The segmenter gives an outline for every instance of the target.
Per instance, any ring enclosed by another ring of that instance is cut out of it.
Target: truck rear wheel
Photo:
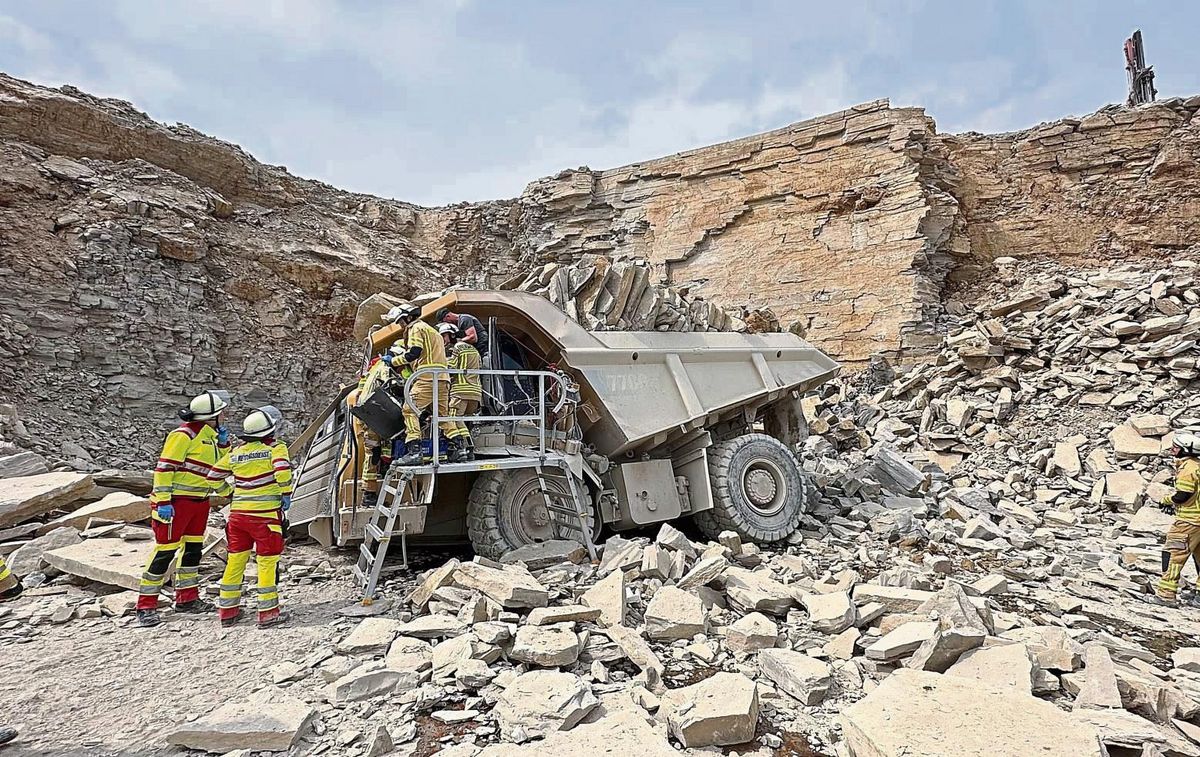
[[[475,554],[497,561],[506,553],[527,544],[552,540],[558,537],[541,493],[536,471],[527,469],[484,471],[475,481],[468,497],[467,508],[468,535]],[[547,486],[562,490],[555,481],[550,480]]]
[[[785,444],[765,434],[748,434],[713,445],[709,450],[709,470],[714,502],[714,508],[695,514],[694,520],[707,537],[714,539],[724,530],[734,531],[744,540],[760,543],[776,542],[785,538],[799,526],[805,507],[804,481],[795,457]]]

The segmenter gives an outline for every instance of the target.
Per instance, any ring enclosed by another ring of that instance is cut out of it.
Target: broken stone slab
[[[459,587],[480,592],[505,609],[546,607],[550,598],[548,592],[531,574],[517,566],[509,566],[504,569],[495,569],[474,562],[460,564],[453,574],[453,583]]]
[[[397,635],[409,636],[422,639],[433,639],[457,636],[467,631],[468,625],[463,621],[452,615],[445,613],[436,613],[431,615],[420,616],[406,623],[400,624],[397,628]]]
[[[1145,493],[1147,485],[1141,474],[1136,471],[1123,471],[1110,472],[1104,476],[1104,497],[1106,501],[1114,501],[1120,505],[1126,510],[1136,510]],[[1143,507],[1139,511],[1148,509],[1157,510],[1157,508],[1147,508]]]
[[[49,472],[49,466],[45,458],[35,452],[24,450],[11,454],[0,456],[0,479],[31,476],[42,474]]]
[[[614,626],[605,629],[605,634],[620,648],[621,652],[643,671],[652,671],[660,676],[664,671],[664,666],[652,649],[639,633],[632,629],[622,626]]]
[[[461,662],[476,658],[479,645],[473,634],[467,633],[441,642],[433,647],[431,659],[432,671],[431,676],[438,681],[455,675]]]
[[[406,600],[410,604],[416,609],[420,610],[428,603],[434,592],[443,587],[449,585],[453,582],[454,572],[460,564],[459,559],[453,558],[446,563],[430,572],[422,581],[420,585],[410,593]]]
[[[53,567],[65,573],[133,591],[138,591],[145,563],[150,549],[142,543],[110,538],[87,539],[80,543],[45,552],[42,559]]]
[[[355,667],[345,675],[332,683],[326,689],[326,697],[333,705],[339,705],[354,701],[358,701],[384,695],[394,690],[404,674],[389,667],[384,662],[374,662]]]
[[[431,666],[433,653],[433,648],[431,644],[423,640],[405,636],[401,636],[394,639],[388,648],[384,660],[385,665],[395,670],[402,671],[421,671]]]
[[[240,749],[284,752],[291,749],[306,732],[317,715],[316,709],[304,702],[278,689],[268,688],[254,694],[248,700],[229,702],[196,720],[181,726],[166,736],[169,744],[221,754]]]
[[[151,493],[153,484],[153,471],[144,470],[127,470],[105,469],[92,474],[94,484],[99,487],[114,489],[140,496],[146,497]]]
[[[882,485],[884,489],[894,494],[907,495],[911,496],[928,490],[931,478],[928,474],[923,473],[910,463],[895,449],[885,446],[879,449],[873,461],[872,477]]]
[[[650,544],[644,548],[640,570],[641,575],[646,578],[664,580],[670,577],[672,564],[671,553],[664,547],[658,544]]]
[[[1163,512],[1157,507],[1148,504],[1137,509],[1133,515],[1126,529],[1127,533],[1131,534],[1151,536],[1158,538],[1164,537],[1174,521],[1174,517]]]
[[[1075,706],[1081,708],[1122,708],[1122,701],[1114,666],[1108,649],[1103,644],[1094,643],[1084,646],[1084,665],[1083,678],[1075,700]]]
[[[498,695],[495,713],[502,735],[510,740],[537,738],[559,731],[570,730],[587,716],[599,703],[587,682],[574,674],[548,670],[534,670],[519,675]]]
[[[1191,672],[1200,673],[1200,647],[1180,647],[1172,653],[1171,658],[1175,667]]]
[[[381,655],[387,652],[394,639],[400,634],[400,629],[405,624],[393,618],[377,617],[370,617],[361,620],[346,638],[337,644],[336,648],[338,652],[345,654]]]
[[[990,574],[980,578],[973,583],[972,588],[981,596],[994,596],[1007,593],[1008,589],[1007,579],[1002,575],[994,574]]]
[[[964,627],[938,628],[934,636],[922,643],[906,663],[906,667],[914,669],[941,673],[946,671],[958,661],[964,653],[980,647],[985,641],[986,633],[980,630]]]
[[[455,680],[458,685],[471,690],[478,690],[488,685],[496,677],[497,672],[491,669],[487,663],[479,659],[468,659],[459,662],[455,674]]]
[[[898,660],[913,653],[938,632],[938,622],[919,621],[906,623],[889,632],[866,648],[865,654],[868,659],[886,662]]]
[[[854,657],[857,644],[862,635],[858,629],[852,627],[840,633],[826,643],[822,649],[830,657],[841,660],[849,660]]]
[[[936,596],[934,592],[920,590],[861,583],[855,586],[852,593],[853,601],[860,606],[869,603],[877,603],[883,606],[887,613],[914,613],[925,603]]]
[[[639,566],[641,562],[643,548],[640,542],[623,538],[619,536],[612,536],[606,541],[597,574],[603,576],[618,570],[623,571]]]
[[[837,634],[853,626],[856,621],[856,610],[848,592],[840,591],[823,594],[802,593],[799,597],[801,603],[809,615],[809,621],[815,630],[828,634]]]
[[[1141,436],[1132,426],[1126,424],[1115,427],[1108,435],[1118,459],[1135,459],[1145,456],[1159,456],[1163,443],[1157,438]]]
[[[1170,420],[1166,415],[1156,414],[1143,414],[1130,417],[1128,423],[1138,434],[1144,437],[1160,437],[1166,435],[1172,430]]]
[[[44,553],[63,547],[79,544],[82,540],[77,529],[73,527],[59,527],[33,539],[18,548],[5,559],[12,573],[22,578],[36,572],[43,572],[52,577],[59,574],[59,570],[44,563]]]
[[[775,684],[778,688],[807,706],[814,706],[823,702],[833,683],[832,670],[828,664],[802,653],[788,649],[769,649],[758,653],[757,660],[761,673]]]
[[[94,487],[93,478],[87,474],[64,472],[52,472],[37,475],[0,479],[0,527],[12,526],[23,521],[66,506],[87,495]]]
[[[758,686],[752,680],[739,673],[720,672],[709,678],[691,686],[668,690],[662,698],[660,713],[664,713],[671,733],[686,749],[741,744],[753,740],[759,716]]]
[[[946,670],[946,675],[978,680],[993,688],[1008,688],[1031,694],[1033,690],[1035,676],[1039,668],[1033,662],[1031,654],[1025,645],[1020,643],[1013,643],[981,647],[964,653],[956,663]]]
[[[840,718],[847,748],[853,757],[907,757],[914,754],[941,757],[1029,757],[1033,755],[1071,755],[1075,757],[1102,757],[1103,753],[1094,728],[1079,723],[1050,703],[1011,689],[991,687],[981,682],[922,671],[898,669],[869,694],[844,711]]]
[[[938,621],[941,630],[970,630],[985,636],[993,632],[993,621],[985,601],[975,602],[966,593],[963,587],[952,581],[948,581],[941,590],[917,609],[917,614],[923,614]]]
[[[1056,468],[1069,478],[1075,478],[1081,475],[1083,468],[1077,444],[1067,441],[1060,441],[1055,444],[1052,461]]]
[[[573,664],[578,658],[580,653],[579,638],[569,623],[543,626],[525,624],[518,629],[509,656],[513,660],[543,667],[560,667]]]
[[[1065,629],[1053,626],[1032,626],[1012,629],[1001,634],[1002,638],[1024,643],[1028,646],[1038,666],[1044,669],[1062,672],[1071,672],[1079,668],[1082,662],[1083,647],[1068,634]]]
[[[728,598],[734,605],[745,612],[762,612],[778,616],[786,615],[787,611],[796,605],[796,601],[787,587],[774,579],[768,570],[752,571],[738,567],[730,567],[724,571],[725,590]]]
[[[122,491],[109,493],[99,500],[83,506],[66,515],[60,517],[41,526],[38,533],[45,533],[59,527],[69,526],[78,529],[84,529],[92,518],[108,521],[136,522],[150,519],[151,509],[149,499]]]
[[[1103,709],[1081,708],[1071,713],[1072,718],[1081,725],[1092,728],[1112,755],[1133,754],[1147,755],[1150,748],[1165,757],[1197,757],[1200,753],[1195,745],[1175,732],[1130,712],[1109,708]]]
[[[581,595],[579,599],[580,604],[600,610],[599,623],[602,627],[622,626],[625,622],[626,606],[626,577],[624,571],[615,571],[599,581]]]
[[[736,654],[748,654],[757,650],[774,648],[779,637],[779,629],[775,622],[762,613],[755,612],[744,616],[728,626],[725,641],[726,648]]]
[[[678,529],[668,523],[663,523],[655,539],[656,543],[673,550],[681,552],[690,557],[694,557],[698,551],[695,545]]]
[[[570,622],[596,622],[600,620],[602,610],[582,605],[565,605],[553,607],[536,608],[531,611],[527,617],[527,623],[536,626]]]
[[[705,585],[721,577],[729,567],[728,561],[721,555],[711,555],[700,560],[680,579],[677,585],[679,589],[688,590]]]
[[[560,539],[528,544],[507,553],[499,560],[503,564],[523,563],[531,572],[558,565],[571,564],[579,564],[587,560],[588,556],[586,548],[578,542]]]
[[[652,639],[669,641],[673,640],[686,639],[705,632],[707,628],[707,618],[701,599],[696,595],[671,586],[663,586],[656,591],[647,606],[644,617],[646,635]]]

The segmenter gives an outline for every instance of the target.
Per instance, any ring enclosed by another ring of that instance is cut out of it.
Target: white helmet
[[[248,438],[263,438],[272,436],[276,431],[278,425],[283,418],[277,409],[272,406],[267,406],[255,410],[246,416],[242,424],[242,431],[240,436]]]
[[[188,411],[191,420],[201,421],[215,419],[228,405],[228,395],[223,392],[213,391],[206,391],[190,400]]]
[[[443,335],[448,334],[453,338],[458,333],[458,329],[457,325],[448,322],[444,322],[438,325],[438,332]]]
[[[1179,432],[1173,438],[1173,446],[1177,447],[1182,451],[1188,454],[1195,455],[1200,455],[1200,437],[1190,433],[1184,432]]]
[[[421,309],[414,305],[405,303],[391,308],[387,313],[385,318],[392,323],[397,323],[403,320],[407,322],[415,320],[420,316]]]

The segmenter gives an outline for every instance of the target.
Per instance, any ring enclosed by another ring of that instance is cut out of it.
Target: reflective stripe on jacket
[[[197,422],[188,422],[173,430],[168,434],[154,471],[151,503],[156,505],[169,502],[172,497],[206,498],[211,494],[223,496],[229,491],[221,476],[216,473],[215,466],[222,453],[216,433],[210,425]]]
[[[292,469],[287,446],[281,442],[270,444],[254,439],[234,449],[218,463],[218,469],[225,475],[232,473],[234,480],[231,512],[273,513],[281,508],[281,496],[292,492]]]
[[[481,356],[477,349],[471,344],[464,342],[459,342],[452,347],[449,363],[450,368],[461,370],[479,370],[481,366]],[[451,397],[459,397],[470,400],[480,401],[482,396],[480,374],[454,375],[452,378]]]
[[[1189,457],[1178,460],[1175,481],[1175,487],[1177,491],[1187,493],[1191,495],[1184,504],[1176,506],[1175,518],[1196,525],[1200,525],[1200,497],[1197,493],[1200,489],[1200,459]]]

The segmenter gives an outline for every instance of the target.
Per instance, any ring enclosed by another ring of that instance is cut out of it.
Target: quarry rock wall
[[[988,275],[994,257],[1161,257],[1200,243],[1199,98],[1117,109],[1004,135],[942,135],[923,111],[876,101],[748,138],[605,171],[574,169],[534,181],[514,200],[429,208],[340,190],[258,162],[241,149],[180,125],[159,125],[126,103],[95,98],[72,88],[50,89],[0,75],[0,402],[16,403],[43,452],[70,441],[121,465],[148,463],[176,406],[202,387],[225,386],[247,404],[270,399],[298,420],[310,417],[362,358],[352,332],[358,303],[377,291],[402,298],[452,285],[533,287],[589,323],[623,322],[601,314],[602,296],[580,307],[587,272],[598,259],[622,266],[649,293],[623,319],[647,328],[790,327],[854,369],[879,353],[901,361],[921,360],[937,348],[947,284]]]

